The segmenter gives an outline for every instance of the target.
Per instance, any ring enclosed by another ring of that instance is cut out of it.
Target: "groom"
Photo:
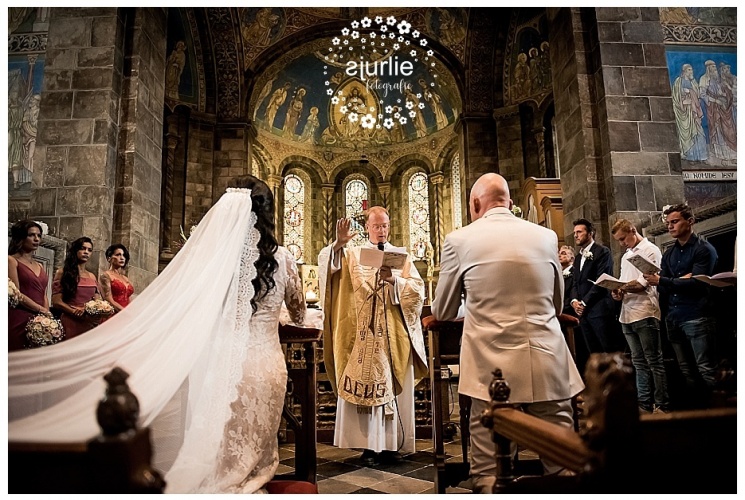
[[[424,284],[409,256],[402,269],[376,268],[360,265],[360,247],[346,247],[357,233],[350,229],[350,219],[339,219],[336,228],[336,240],[319,253],[319,282],[324,314],[324,363],[337,400],[334,444],[339,447],[364,449],[362,459],[366,466],[376,462],[397,462],[401,457],[399,452],[408,453],[415,451],[414,385],[428,374],[420,318],[424,296]],[[369,238],[363,247],[389,249],[390,217],[385,208],[377,206],[368,211],[365,227]]]
[[[573,222],[575,243],[580,247],[574,263],[575,277],[572,290],[570,303],[580,320],[581,331],[588,353],[624,351],[627,345],[620,331],[620,325],[616,319],[616,307],[608,290],[593,284],[589,280],[596,281],[602,273],[613,275],[613,264],[610,249],[594,241],[595,228],[589,220],[581,218]],[[582,373],[587,359],[578,359],[578,365]]]

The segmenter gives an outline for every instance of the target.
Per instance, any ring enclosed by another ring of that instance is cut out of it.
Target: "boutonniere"
[[[582,256],[587,260],[593,260],[594,256],[592,252],[588,249],[586,249],[582,252]]]
[[[571,276],[572,272],[572,266],[566,267],[568,268],[563,269],[562,273],[564,277],[568,277]]]

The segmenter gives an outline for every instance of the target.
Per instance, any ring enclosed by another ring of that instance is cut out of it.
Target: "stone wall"
[[[643,8],[596,8],[602,79],[596,80],[603,156],[603,175],[608,206],[608,224],[612,225],[619,218],[629,219],[639,227],[645,227],[657,221],[664,205],[682,202],[684,197],[679,143],[673,110],[670,85],[658,7]],[[614,253],[620,261],[620,248],[616,247]]]
[[[157,276],[159,255],[162,157],[165,62],[166,32],[166,15],[163,9],[155,8],[125,9],[127,17],[126,25],[127,41],[125,47],[125,69],[122,99],[121,130],[119,136],[114,228],[111,237],[111,243],[122,243],[129,249],[131,257],[128,274],[137,290],[141,290]]]
[[[122,81],[124,22],[121,11],[116,8],[52,8],[51,12],[34,163],[41,167],[34,170],[30,217],[48,224],[51,235],[69,242],[83,235],[93,238],[94,248],[90,269],[95,272],[108,266],[101,255],[110,242],[113,222],[117,143],[119,128],[119,109]]]

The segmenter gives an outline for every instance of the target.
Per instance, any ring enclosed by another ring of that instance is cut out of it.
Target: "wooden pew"
[[[493,406],[482,415],[482,423],[491,429],[496,447],[497,477],[495,492],[510,493],[542,492],[547,493],[735,493],[737,489],[737,424],[735,407],[645,415],[640,418],[636,400],[634,372],[628,359],[619,353],[592,355],[587,365],[585,399],[587,423],[579,434],[523,413],[509,404],[509,385],[498,368],[490,388]],[[570,476],[515,477],[510,449],[510,442],[516,442],[574,473]]]
[[[8,493],[163,493],[166,483],[159,473],[150,466],[152,451],[149,428],[137,429],[135,424],[139,413],[139,405],[136,398],[130,391],[126,383],[127,373],[119,368],[114,368],[104,377],[107,382],[106,397],[98,406],[97,417],[102,431],[100,435],[84,443],[26,443],[8,441]]]
[[[283,414],[289,426],[293,431],[295,440],[295,474],[274,476],[276,480],[287,479],[292,479],[316,484],[317,456],[317,397],[316,379],[317,365],[315,352],[317,343],[321,340],[323,331],[318,329],[302,328],[291,325],[279,325],[279,332],[280,342],[284,344],[299,343],[303,345],[303,350],[300,359],[290,359],[288,365],[288,398],[296,397],[300,401],[301,413],[301,420],[297,419],[286,402],[283,408]]]
[[[84,443],[34,443],[8,441],[8,493],[86,494],[94,493],[164,493],[166,484],[160,473],[151,467],[152,451],[149,428],[140,429],[136,428],[139,411],[139,403],[126,384],[127,373],[117,367],[103,377],[107,381],[106,397],[98,404],[97,419],[102,431],[100,435]],[[303,424],[298,429],[299,440],[296,450],[297,475],[308,480],[291,480],[278,476],[265,486],[269,493],[289,494],[294,493],[317,493],[315,482],[315,410],[303,408]],[[285,338],[300,342],[309,335],[307,329],[303,329],[285,331]],[[314,378],[312,392],[303,384],[301,391],[308,402],[308,394],[315,395]],[[306,411],[312,412],[313,418],[306,417]]]
[[[470,436],[469,427],[470,405],[470,398],[466,396],[459,396],[460,414],[461,440],[464,461],[447,463],[444,447],[446,431],[445,427],[448,416],[448,412],[444,402],[447,398],[449,380],[442,378],[442,365],[459,364],[460,342],[463,331],[463,321],[436,321],[433,316],[427,316],[422,319],[423,328],[428,332],[428,359],[431,387],[432,415],[432,435],[434,447],[435,482],[435,492],[440,493],[445,493],[448,486],[456,486],[462,481],[469,477],[468,449]]]

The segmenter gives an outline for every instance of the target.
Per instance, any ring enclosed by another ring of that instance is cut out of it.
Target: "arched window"
[[[453,228],[458,229],[462,227],[461,182],[459,153],[456,153],[453,157],[451,164],[451,175],[452,197]]]
[[[304,262],[305,218],[305,195],[306,189],[305,182],[298,176],[294,174],[289,174],[284,179],[284,237],[283,241],[284,245],[293,255],[297,261]]]
[[[347,179],[345,190],[345,216],[353,221],[353,228],[359,232],[348,244],[352,246],[359,246],[365,243],[366,239],[364,232],[364,224],[362,220],[363,211],[368,208],[369,194],[369,187],[366,180],[361,176],[353,176]]]
[[[415,260],[425,260],[430,239],[429,195],[428,194],[428,179],[426,174],[420,171],[413,174],[408,181],[409,234],[410,247]]]

